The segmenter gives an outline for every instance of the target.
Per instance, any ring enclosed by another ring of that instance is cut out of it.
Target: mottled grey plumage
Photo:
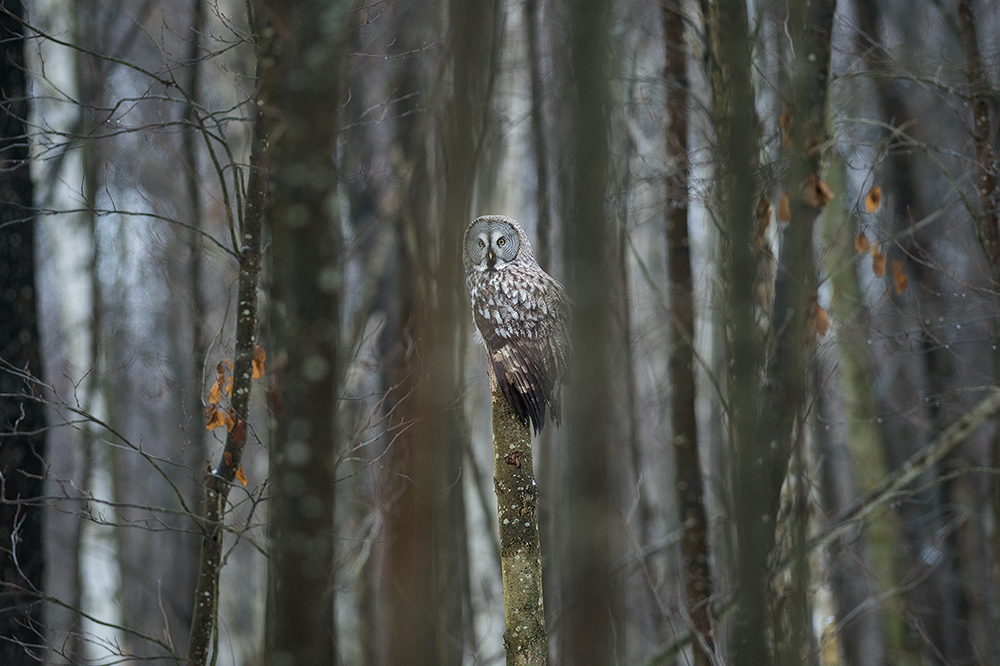
[[[528,240],[520,226],[513,219],[500,215],[490,215],[476,218],[466,231],[463,256],[475,323],[488,352],[488,365],[491,387],[498,387],[525,424],[530,419],[536,435],[544,427],[546,405],[555,423],[560,424],[560,389],[566,374],[570,349],[570,306],[563,286],[542,270],[535,260]]]

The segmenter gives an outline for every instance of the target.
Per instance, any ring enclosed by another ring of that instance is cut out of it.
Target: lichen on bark
[[[493,394],[492,412],[495,472],[494,481],[497,498],[505,620],[504,643],[508,665],[545,665],[547,656],[547,637],[544,621],[541,554],[538,525],[538,490],[533,472],[530,430],[528,424],[522,422],[497,388]]]

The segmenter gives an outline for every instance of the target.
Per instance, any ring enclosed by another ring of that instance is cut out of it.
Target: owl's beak
[[[496,255],[491,247],[487,252],[486,256],[488,268],[491,269],[494,267],[496,260]]]

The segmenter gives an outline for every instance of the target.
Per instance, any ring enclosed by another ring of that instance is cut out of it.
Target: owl
[[[570,351],[570,305],[563,286],[537,264],[525,233],[513,219],[499,215],[477,217],[466,230],[463,257],[476,327],[488,352],[488,372],[492,390],[497,387],[525,424],[530,419],[536,435],[543,429],[547,406],[556,425],[560,424],[560,389],[566,375]]]

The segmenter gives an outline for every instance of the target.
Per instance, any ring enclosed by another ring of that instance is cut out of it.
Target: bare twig
[[[832,526],[806,543],[803,549],[807,552],[829,544],[849,530],[859,521],[863,520],[884,504],[896,497],[909,484],[934,465],[943,459],[973,432],[1000,410],[1000,388],[994,388],[984,399],[922,449],[914,454],[879,483],[834,518]],[[791,554],[774,569],[776,573],[784,571],[795,554]]]

